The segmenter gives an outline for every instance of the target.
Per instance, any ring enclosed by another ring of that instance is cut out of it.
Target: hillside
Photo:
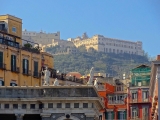
[[[147,57],[145,56],[131,55],[126,53],[122,54],[107,53],[97,52],[93,50],[89,52],[86,52],[84,49],[80,48],[79,49],[79,53],[75,54],[56,55],[54,55],[54,68],[60,71],[61,72],[70,72],[75,71],[79,72],[84,75],[84,74],[88,74],[92,66],[95,67],[95,71],[100,72],[104,72],[114,76],[121,75],[125,72],[129,74],[130,69],[131,69],[140,64],[150,64]],[[55,48],[53,47],[48,49],[47,50],[47,51],[52,53],[54,51],[55,53]]]

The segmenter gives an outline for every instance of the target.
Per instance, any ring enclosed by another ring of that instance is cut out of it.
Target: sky
[[[74,38],[81,35],[85,32],[91,37],[96,34],[99,34],[111,38],[116,38],[125,40],[136,41],[143,41],[143,49],[151,56],[155,56],[160,53],[160,0],[0,0],[1,5],[0,10],[0,15],[8,14],[13,15],[22,19],[23,21],[23,29],[27,29],[29,31],[38,31],[42,30],[48,33],[53,33],[59,31],[61,35],[61,39]]]

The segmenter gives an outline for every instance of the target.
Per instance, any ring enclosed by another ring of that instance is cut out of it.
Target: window
[[[70,103],[65,103],[65,108],[70,108]]]
[[[10,82],[10,86],[17,86],[17,84],[15,80],[13,80]]]
[[[16,56],[15,55],[11,55],[11,71],[16,71]]]
[[[0,81],[0,86],[4,86],[4,82],[1,78]]]
[[[35,109],[35,104],[30,104],[30,109]]]
[[[132,95],[132,99],[137,99],[137,92],[133,92]]]
[[[148,107],[143,107],[142,110],[143,114],[142,112],[143,116],[143,118],[146,120],[148,120],[149,116],[149,111]]]
[[[3,52],[0,52],[0,68],[3,68]]]
[[[74,103],[74,108],[79,108],[79,103]]]
[[[53,103],[48,103],[48,108],[53,108]]]
[[[39,109],[42,109],[44,104],[39,104]]]
[[[18,109],[18,104],[13,104],[13,109]]]
[[[7,109],[9,109],[9,104],[5,104],[5,106],[3,106]]]
[[[107,112],[106,113],[106,119],[109,120],[114,120],[114,112],[113,111],[109,111]]]
[[[23,72],[24,74],[28,74],[29,65],[29,61],[27,59],[23,59]]]
[[[121,120],[126,120],[126,111],[118,111],[118,119]]]
[[[12,32],[15,32],[16,34],[16,27],[12,27]]]
[[[57,108],[62,108],[62,103],[57,103]]]
[[[34,61],[34,76],[37,76],[38,78],[38,62],[36,61]]]
[[[148,91],[143,91],[143,100],[148,99]]]
[[[132,118],[137,118],[138,116],[138,108],[137,107],[133,107],[132,110]]]
[[[88,103],[83,103],[83,108],[88,108]]]
[[[27,107],[27,105],[26,104],[22,104],[22,109],[26,109]]]

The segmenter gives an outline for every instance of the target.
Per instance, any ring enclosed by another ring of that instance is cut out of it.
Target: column
[[[158,65],[157,68],[157,76],[158,86],[160,85],[160,65]],[[160,87],[158,87],[158,91],[158,96],[160,96]],[[160,110],[158,110],[158,114],[160,115]],[[158,103],[160,103],[160,99],[158,99]],[[160,104],[158,104],[158,108],[160,108]],[[158,117],[158,120],[160,120],[160,117]]]
[[[16,120],[23,120],[23,118],[24,114],[15,114],[16,118]]]

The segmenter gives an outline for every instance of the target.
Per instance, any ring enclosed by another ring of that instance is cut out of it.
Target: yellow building
[[[27,86],[40,86],[42,85],[43,77],[41,77],[42,69],[43,66],[47,66],[50,70],[51,72],[51,76],[53,76],[53,56],[40,50],[39,47],[35,48],[34,48],[28,44],[22,46],[22,20],[16,17],[9,15],[4,15],[0,16],[0,85],[9,86]]]

